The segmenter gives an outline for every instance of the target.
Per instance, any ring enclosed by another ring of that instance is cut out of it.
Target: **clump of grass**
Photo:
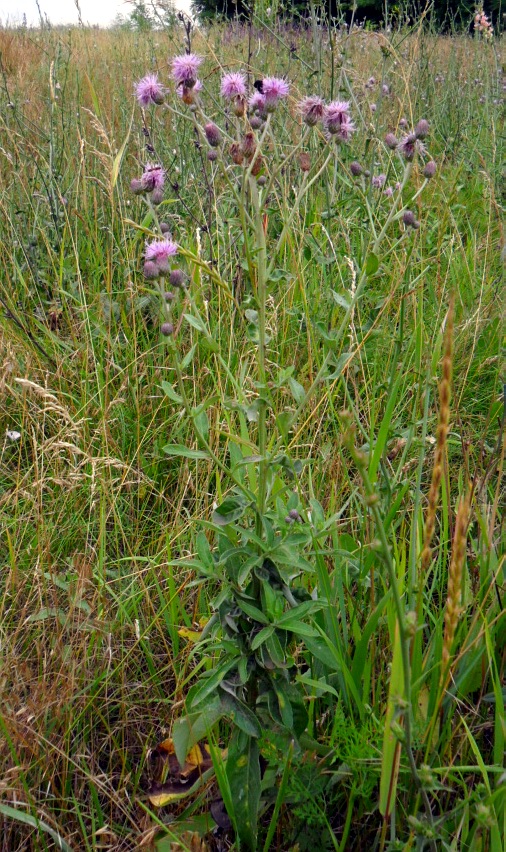
[[[150,128],[131,116],[132,85],[149,69],[165,78],[167,57],[181,51],[181,32],[146,34],[55,30],[2,31],[0,190],[1,327],[0,332],[0,435],[1,591],[1,832],[6,849],[53,848],[58,836],[72,848],[136,849],[148,837],[165,849],[180,829],[146,807],[144,770],[148,748],[169,734],[189,688],[210,662],[192,643],[211,613],[215,588],[204,586],[194,568],[203,540],[196,535],[229,485],[213,460],[168,458],[161,450],[168,443],[195,447],[195,434],[160,386],[174,379],[172,356],[160,339],[160,302],[141,276],[143,204],[127,188],[142,168],[148,128],[168,171],[162,211],[187,252],[187,266],[201,260],[187,288],[226,365],[196,328],[175,324],[184,382],[192,408],[209,399],[206,411],[214,454],[240,463],[256,430],[249,409],[257,393],[253,342],[241,312],[254,309],[240,226],[226,184],[204,164],[188,118],[156,114]],[[298,460],[310,459],[296,479],[299,513],[311,527],[306,590],[324,590],[331,605],[314,619],[325,646],[295,653],[312,746],[291,755],[280,742],[264,743],[276,805],[260,819],[259,832],[281,850],[302,836],[305,821],[323,849],[375,843],[382,824],[377,808],[387,712],[396,752],[405,713],[411,713],[414,758],[435,819],[438,845],[500,845],[499,777],[504,748],[500,503],[501,445],[499,252],[497,110],[500,81],[494,45],[417,32],[329,34],[335,65],[315,65],[311,42],[299,31],[280,28],[248,42],[248,30],[220,26],[194,35],[192,50],[217,54],[228,71],[241,66],[289,78],[295,93],[279,136],[279,145],[295,145],[293,106],[315,83],[335,99],[348,99],[351,79],[359,128],[354,154],[372,173],[383,136],[424,115],[431,125],[431,152],[440,167],[412,209],[421,225],[407,247],[389,232],[377,271],[371,271],[340,345],[332,338],[359,280],[353,259],[362,256],[387,202],[360,177],[372,211],[341,185],[342,167],[296,210],[291,169],[281,175],[268,211],[267,232],[279,238],[286,218],[293,214],[265,308],[269,334],[268,380],[278,382],[278,366],[294,365],[297,384],[314,390],[307,412],[287,438],[286,450]],[[411,707],[404,706],[392,681],[397,618],[379,552],[375,522],[363,498],[363,481],[342,446],[338,411],[352,410],[358,452],[364,453],[403,605],[420,594],[420,616],[402,626],[410,630]],[[437,374],[444,306],[455,292],[452,411],[429,557],[418,555],[423,526],[419,495],[430,491],[431,473],[425,450],[443,417],[432,401],[432,377]],[[389,830],[400,842],[424,844],[426,832],[402,747]],[[203,836],[208,825],[206,792],[170,815],[184,813]],[[464,517],[451,509],[474,481],[476,496],[468,505],[467,559],[461,560]],[[292,389],[268,388],[291,416],[296,408]],[[244,393],[244,410],[232,406],[233,374]],[[330,348],[336,367],[324,383],[318,378]],[[315,742],[326,751],[323,775],[313,749]],[[314,136],[306,152],[314,165],[320,142]],[[428,559],[423,586],[416,587],[417,567]],[[231,731],[224,722],[214,733],[224,745]],[[312,800],[305,809],[300,787],[306,779]],[[417,192],[424,180],[416,165],[411,179]],[[296,814],[283,801],[286,789],[296,800]],[[212,273],[228,284],[231,300]],[[181,314],[193,310],[182,296]]]

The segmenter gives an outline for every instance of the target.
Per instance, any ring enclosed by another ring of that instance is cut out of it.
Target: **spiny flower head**
[[[155,104],[159,105],[163,103],[164,99],[164,92],[163,88],[159,82],[156,74],[149,74],[136,83],[135,88],[136,97],[141,106],[146,107],[151,104]]]
[[[231,72],[223,76],[221,83],[221,95],[226,99],[231,100],[237,97],[245,98],[246,92],[246,76],[241,72]]]
[[[205,125],[204,130],[205,135],[208,142],[210,146],[214,148],[219,147],[222,141],[222,136],[220,131],[216,124],[210,122]]]
[[[317,96],[308,96],[299,101],[298,108],[303,120],[308,126],[313,127],[323,118],[325,107],[323,100]]]
[[[417,151],[421,154],[425,153],[425,147],[418,139],[415,133],[409,133],[403,137],[399,144],[398,149],[405,160],[412,161]]]
[[[178,248],[177,244],[169,238],[158,239],[146,244],[145,255],[146,262],[153,262],[161,274],[169,271],[169,258],[177,254]]]
[[[164,186],[166,173],[161,165],[153,165],[148,162],[145,167],[141,180],[142,189],[146,192],[151,192],[156,189],[161,190]]]
[[[324,128],[328,135],[334,137],[340,141],[349,141],[351,134],[356,130],[349,114],[349,102],[345,101],[334,101],[325,107],[323,122]]]
[[[262,89],[262,93],[265,99],[265,108],[269,111],[273,111],[277,106],[279,101],[287,97],[289,93],[289,85],[285,79],[274,77],[268,77],[263,79]]]
[[[177,85],[186,84],[186,86],[191,87],[195,85],[197,78],[197,73],[198,69],[203,62],[203,58],[193,53],[188,54],[175,57],[172,61],[172,76]]]
[[[250,97],[248,102],[250,110],[255,113],[265,113],[266,107],[266,100],[264,95],[260,91],[255,91]]]

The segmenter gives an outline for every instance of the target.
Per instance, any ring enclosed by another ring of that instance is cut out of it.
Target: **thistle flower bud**
[[[250,125],[254,130],[257,129],[261,128],[264,122],[263,121],[261,117],[257,115],[253,115],[250,119]]]
[[[148,280],[153,280],[159,277],[159,272],[157,264],[153,261],[148,260],[144,264],[143,271],[144,277]]]
[[[293,509],[289,511],[289,515],[292,520],[297,521],[301,520],[301,517],[297,509]]]
[[[311,160],[309,154],[306,152],[301,152],[299,155],[299,164],[301,171],[306,172],[310,171],[311,165]]]
[[[424,139],[428,136],[429,132],[429,124],[427,120],[422,119],[416,124],[414,132],[417,139]]]
[[[417,229],[420,227],[420,223],[416,219],[414,213],[410,210],[405,210],[403,214],[403,220],[404,224],[408,227],[412,227],[413,229]]]
[[[165,302],[169,303],[173,301],[175,298],[175,294],[169,291],[166,291],[164,294],[164,298]]]
[[[360,176],[363,172],[363,168],[360,163],[356,161],[352,161],[350,164],[350,171],[353,176],[356,177]]]
[[[399,126],[404,129],[405,128],[408,126],[408,123],[406,118],[402,117],[399,122]]]
[[[388,148],[392,150],[396,149],[399,143],[397,137],[392,133],[387,133],[384,140]]]
[[[264,165],[262,157],[259,154],[255,159],[252,166],[251,170],[251,174],[256,177],[262,170]]]
[[[134,178],[131,182],[130,185],[130,191],[136,195],[142,194],[144,190],[143,187],[142,181]]]
[[[267,177],[264,175],[260,175],[258,178],[257,182],[259,186],[264,186],[267,182]]]
[[[241,145],[241,150],[245,157],[249,160],[251,160],[255,153],[256,149],[256,142],[254,134],[251,130],[244,135]]]
[[[151,197],[152,203],[156,206],[160,204],[163,200],[163,190],[156,188],[152,191]]]
[[[218,158],[218,152],[214,149],[212,149],[207,152],[207,157],[208,161],[213,162],[215,162]]]
[[[184,272],[180,269],[176,268],[171,271],[169,277],[169,281],[170,285],[176,288],[182,287],[184,280]]]
[[[161,233],[165,235],[170,233],[170,226],[165,222],[161,222],[160,225],[160,229]]]
[[[432,178],[435,174],[437,169],[436,163],[433,161],[429,161],[425,166],[423,172],[424,177],[428,179]]]
[[[239,143],[233,142],[230,147],[230,154],[234,163],[237,165],[241,165],[243,162],[243,154],[240,147]]]
[[[167,336],[167,337],[172,335],[174,330],[174,327],[172,323],[168,322],[164,322],[161,326],[160,330],[162,334],[162,335]]]
[[[222,136],[220,131],[216,124],[210,122],[205,125],[204,130],[206,138],[208,142],[211,147],[216,148],[220,146],[222,142]]]
[[[241,117],[245,115],[246,109],[246,98],[242,96],[238,96],[233,99],[232,104],[232,110],[233,114],[237,117]]]

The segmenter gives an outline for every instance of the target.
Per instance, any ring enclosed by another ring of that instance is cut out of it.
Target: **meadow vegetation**
[[[231,24],[199,30],[131,31],[5,29],[0,31],[0,844],[1,850],[268,849],[288,850],[429,849],[501,851],[506,827],[504,675],[506,636],[503,539],[504,402],[501,337],[504,303],[500,100],[503,88],[500,39],[437,35],[421,27],[389,33]],[[237,132],[242,139],[248,118],[232,115],[220,95],[221,75],[242,70],[290,81],[290,94],[258,130],[263,161],[229,150]],[[202,116],[174,94],[169,62],[188,48],[202,56],[203,108],[227,138],[215,159]],[[193,795],[175,799],[167,774],[167,737],[191,730],[176,753],[187,753],[193,723],[210,748]],[[355,131],[340,145],[302,124],[296,103],[313,94],[348,103]],[[167,221],[185,281],[166,299],[167,280],[144,272],[145,245],[160,238],[159,223]],[[166,169],[163,201],[130,191],[149,162]],[[133,94],[136,82],[157,72],[169,105],[140,107]],[[406,160],[384,137],[407,134],[422,119],[429,123],[419,139],[427,149]],[[245,754],[251,772],[240,775]]]

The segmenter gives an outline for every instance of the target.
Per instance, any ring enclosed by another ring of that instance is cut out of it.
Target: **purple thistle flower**
[[[403,212],[403,221],[406,227],[411,227],[417,229],[420,227],[420,223],[416,219],[415,214],[410,210],[408,209]]]
[[[164,100],[164,90],[159,82],[156,74],[148,74],[138,82],[135,84],[135,91],[137,99],[141,106],[146,107],[152,104],[162,104]]]
[[[172,77],[177,85],[184,84],[190,88],[195,85],[197,78],[197,73],[198,69],[203,62],[203,58],[195,54],[188,54],[175,57],[172,61]]]
[[[317,96],[308,96],[298,103],[298,108],[303,120],[308,126],[313,127],[323,118],[325,107],[323,100]]]
[[[372,113],[376,112],[377,108],[377,107],[376,103],[371,103],[370,105],[370,109]]]
[[[353,133],[355,132],[356,128],[352,120],[349,117],[347,120],[342,122],[339,131],[333,136],[336,140],[344,142],[349,142]]]
[[[399,126],[402,128],[406,128],[408,125],[407,119],[403,117],[404,118],[401,118],[399,122]]]
[[[229,100],[239,97],[245,97],[246,93],[246,76],[241,72],[232,72],[223,76],[221,83],[221,96]]]
[[[425,147],[418,139],[415,133],[410,133],[403,137],[399,144],[398,149],[406,161],[412,161],[417,151],[422,155],[425,151]]]
[[[382,93],[384,96],[388,96],[390,93],[390,89],[389,85],[384,83],[382,86]]]
[[[385,183],[386,181],[386,175],[382,173],[382,174],[374,176],[372,178],[371,182],[373,187],[376,188],[381,189]]]
[[[349,102],[343,101],[334,101],[325,107],[323,122],[324,128],[329,136],[334,136],[341,141],[347,141],[351,138],[351,134],[355,131],[355,127],[349,115]]]
[[[178,245],[168,238],[158,239],[146,244],[145,255],[146,262],[150,261],[154,263],[161,274],[169,271],[169,258],[177,254]]]
[[[268,77],[263,80],[262,91],[265,101],[265,108],[269,111],[273,111],[277,106],[280,100],[286,98],[289,93],[289,85],[283,78]]]
[[[250,97],[248,102],[250,110],[253,112],[264,113],[266,108],[266,101],[265,97],[261,92],[255,91]]]
[[[383,194],[387,197],[391,197],[393,194],[393,188],[390,186],[385,189]]]
[[[356,177],[360,176],[363,172],[363,168],[360,163],[356,161],[352,161],[350,164],[350,171],[353,176]]]
[[[158,190],[162,190],[164,186],[166,173],[162,166],[158,165],[153,165],[148,163],[145,167],[141,180],[142,191],[151,192],[156,189]]]

